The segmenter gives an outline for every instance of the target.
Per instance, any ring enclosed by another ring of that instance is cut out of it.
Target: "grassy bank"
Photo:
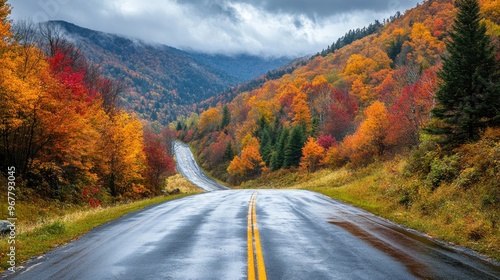
[[[402,158],[386,162],[373,164],[367,167],[354,170],[343,168],[335,170],[322,170],[315,173],[305,174],[291,173],[283,171],[243,184],[242,188],[286,188],[311,190],[362,208],[380,216],[425,233],[432,237],[470,248],[500,262],[500,232],[498,226],[500,215],[500,209],[489,207],[484,195],[481,191],[479,185],[465,189],[458,187],[456,181],[447,182],[434,189],[430,187],[416,176],[405,174],[406,161]]]
[[[65,205],[38,200],[28,202],[22,201],[18,201],[16,205],[19,209],[17,213],[18,219],[18,223],[16,226],[16,266],[32,257],[40,255],[58,246],[66,243],[79,237],[95,227],[119,218],[129,213],[143,209],[149,206],[180,198],[201,191],[179,175],[176,175],[169,179],[168,188],[180,188],[181,194],[151,198],[124,204],[120,204],[113,206],[96,208],[92,209],[87,207]],[[8,244],[8,239],[4,236],[0,241],[0,270],[4,270],[9,267],[7,254],[11,245]]]

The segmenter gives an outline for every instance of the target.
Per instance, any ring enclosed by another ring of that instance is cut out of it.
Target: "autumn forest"
[[[281,169],[289,169],[312,173],[319,168],[335,168],[348,165],[354,168],[407,151],[428,140],[439,142],[429,131],[432,126],[436,128],[447,125],[432,116],[440,100],[436,93],[440,85],[440,75],[451,30],[457,10],[456,4],[452,1],[426,1],[425,3],[401,16],[393,19],[375,32],[358,32],[365,36],[339,49],[335,47],[338,42],[311,59],[306,65],[276,80],[268,80],[262,87],[242,93],[229,103],[210,108],[198,116],[194,115],[179,121],[176,126],[180,138],[195,145],[199,153],[199,157],[205,168],[221,179],[236,183]],[[487,29],[486,33],[492,44],[498,45],[499,28],[498,21],[498,1],[482,1],[482,23]],[[498,68],[493,57],[489,62],[492,68]],[[497,72],[487,79],[499,79]],[[487,127],[474,124],[482,132]],[[497,50],[491,52],[498,59],[499,54]],[[498,105],[497,101],[491,102],[492,106]]]
[[[330,174],[346,174],[354,179],[363,176],[361,195],[351,191],[349,197],[374,194],[374,200],[387,207],[374,212],[408,213],[429,220],[442,220],[447,230],[439,236],[451,236],[451,240],[500,257],[499,247],[500,199],[500,0],[427,0],[412,9],[358,30],[353,30],[312,56],[282,71],[270,72],[243,86],[237,86],[200,104],[197,109],[212,103],[211,108],[177,117],[176,121],[166,124],[139,118],[134,110],[126,110],[119,101],[125,85],[118,80],[104,76],[99,67],[89,61],[79,49],[49,24],[13,23],[9,20],[10,7],[5,0],[0,0],[0,165],[4,175],[8,166],[15,166],[24,187],[21,198],[38,197],[93,207],[162,194],[167,176],[175,174],[175,163],[171,151],[171,141],[177,139],[191,145],[199,163],[209,174],[233,187],[259,187],[262,182],[291,182],[300,188],[312,178]],[[388,217],[403,221],[402,214]],[[319,189],[323,193],[329,195],[331,190]]]
[[[120,83],[104,77],[97,66],[89,63],[79,50],[48,24],[37,25],[27,22],[18,23],[13,27],[8,19],[9,6],[1,0],[0,21],[0,34],[3,39],[0,43],[0,72],[0,131],[1,143],[0,154],[2,170],[7,170],[7,166],[16,166],[16,174],[26,186],[23,196],[36,196],[74,203],[89,203],[92,207],[126,198],[138,198],[160,193],[162,178],[176,169],[169,151],[170,134],[168,130],[147,129],[135,115],[125,111],[117,105],[118,95],[123,89]]]

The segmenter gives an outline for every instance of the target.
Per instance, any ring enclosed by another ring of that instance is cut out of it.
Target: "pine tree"
[[[280,135],[279,140],[277,144],[276,150],[272,153],[271,162],[271,171],[275,171],[282,168],[284,163],[285,146],[288,141],[289,136],[289,132],[288,128],[284,128]]]
[[[260,139],[260,146],[259,150],[266,165],[269,165],[271,160],[272,152],[272,140],[271,138],[269,129],[265,129],[260,133],[261,135],[259,139]]]
[[[286,168],[294,167],[298,167],[302,156],[302,149],[304,145],[305,141],[305,134],[304,129],[300,126],[295,126],[292,130],[288,141],[285,147],[284,162],[283,167]]]
[[[500,70],[498,64],[495,60],[495,48],[486,32],[486,27],[481,21],[479,3],[475,0],[462,0],[458,2],[459,10],[450,33],[451,40],[446,43],[448,55],[443,58],[444,62],[439,77],[442,81],[441,85],[436,95],[439,104],[432,112],[434,118],[440,119],[443,123],[427,130],[431,133],[445,136],[444,142],[453,145],[477,140],[481,131],[488,126],[498,125],[500,121]]]
[[[183,127],[182,122],[178,121],[176,127],[176,131],[184,130],[183,129]]]
[[[223,129],[229,125],[230,124],[231,116],[229,109],[227,105],[226,104],[223,108],[222,117],[221,125],[221,129]]]
[[[236,153],[232,145],[231,141],[229,141],[224,152],[223,159],[225,161],[229,161],[233,159]]]

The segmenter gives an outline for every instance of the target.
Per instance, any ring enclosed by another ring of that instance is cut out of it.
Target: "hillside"
[[[52,21],[48,23],[57,26],[63,35],[69,39],[85,52],[86,57],[91,61],[101,66],[104,75],[111,78],[124,81],[125,85],[129,88],[122,97],[122,104],[138,113],[142,119],[157,120],[163,123],[173,120],[177,114],[184,113],[194,109],[192,105],[213,96],[235,85],[263,74],[288,62],[290,58],[264,58],[246,55],[227,56],[221,55],[210,55],[184,51],[158,44],[151,44],[130,38],[86,29],[64,21]]]
[[[185,125],[181,137],[188,136],[186,140],[195,140],[199,147],[208,151],[215,151],[214,145],[225,146],[231,145],[239,155],[249,143],[256,144],[264,162],[264,166],[275,170],[284,167],[281,160],[273,169],[271,162],[274,154],[278,152],[279,137],[284,133],[291,133],[294,127],[302,128],[299,152],[307,137],[324,138],[323,148],[327,150],[331,147],[341,147],[345,154],[336,156],[340,164],[349,163],[354,166],[369,163],[374,157],[393,154],[418,144],[422,129],[430,122],[431,110],[435,104],[434,94],[438,85],[437,73],[442,65],[441,56],[445,54],[447,33],[454,19],[456,8],[452,0],[427,1],[386,25],[376,33],[354,42],[323,57],[317,56],[304,65],[294,68],[293,72],[275,80],[269,80],[260,87],[240,94],[227,104],[229,121],[223,124],[218,122],[224,117],[222,104],[202,113],[197,124],[192,122]],[[482,1],[483,20],[494,42],[498,47],[500,34],[498,16],[495,11],[498,1]],[[206,167],[214,171],[218,170],[224,176],[228,162],[218,157],[211,158],[209,153],[199,153]],[[233,179],[244,179],[250,177],[243,172],[238,175],[233,173]],[[291,166],[299,167],[299,160],[295,159]],[[379,130],[375,137],[369,130]],[[360,144],[368,142],[363,140],[370,140],[366,147]],[[374,139],[361,139],[370,135]],[[371,122],[380,127],[370,127]]]
[[[320,171],[332,185],[339,177],[326,175],[331,171],[361,172],[363,189],[356,188],[348,179],[334,184],[342,187],[342,194],[362,206],[372,200],[363,193],[376,194],[377,203],[386,200],[385,211],[395,211],[385,216],[394,217],[397,211],[406,211],[422,220],[435,219],[435,225],[429,225],[424,229],[448,240],[452,240],[498,256],[498,221],[500,205],[498,178],[498,81],[500,50],[500,1],[479,0],[481,20],[493,48],[486,56],[494,60],[490,68],[482,71],[491,77],[479,90],[491,87],[491,103],[484,105],[497,116],[479,118],[475,121],[478,127],[467,131],[467,140],[449,141],[454,133],[460,133],[462,123],[451,126],[459,117],[463,123],[474,109],[472,105],[460,103],[464,98],[456,98],[451,111],[444,114],[445,121],[436,117],[442,111],[447,99],[437,94],[442,84],[443,57],[449,57],[447,46],[457,13],[458,2],[450,0],[426,1],[380,28],[377,32],[337,49],[330,47],[331,53],[326,51],[279,79],[266,81],[261,87],[241,93],[231,101],[206,110],[197,118],[191,118],[177,124],[178,136],[195,147],[201,164],[215,176],[237,186],[245,181],[250,188],[254,179],[269,184],[268,178],[274,178],[273,185],[289,187],[287,183]],[[476,67],[473,61],[451,76],[471,72],[468,68]],[[383,168],[365,168],[386,161]],[[380,173],[389,173],[392,177],[382,180]],[[471,74],[471,78],[464,78],[463,85],[477,77]],[[454,119],[446,114],[461,113],[466,112]],[[435,229],[443,224],[447,227],[443,232]],[[324,184],[323,179],[317,179],[317,184]],[[466,51],[476,49],[470,46]]]

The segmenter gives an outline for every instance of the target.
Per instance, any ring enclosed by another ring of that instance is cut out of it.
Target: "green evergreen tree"
[[[272,153],[272,138],[271,138],[269,129],[265,129],[259,134],[261,134],[260,139],[260,147],[259,151],[261,155],[263,160],[266,164],[268,167],[270,164]]]
[[[267,119],[263,116],[261,116],[258,123],[259,127],[257,131],[256,130],[256,135],[259,139],[260,147],[259,146],[259,151],[261,155],[263,160],[266,164],[268,167],[270,164],[272,155],[273,145],[273,139],[272,134],[271,127]]]
[[[183,126],[181,122],[179,121],[178,121],[176,126],[176,130],[178,131],[183,130]]]
[[[302,156],[302,149],[304,145],[305,141],[305,133],[303,127],[299,126],[295,126],[292,130],[288,141],[285,147],[284,160],[283,168],[287,168],[294,167],[298,167]]]
[[[320,132],[320,120],[318,116],[314,116],[312,122],[312,127],[311,136],[316,137],[317,137]]]
[[[282,168],[284,163],[285,146],[288,141],[289,135],[289,130],[288,128],[284,128],[282,132],[280,134],[279,140],[277,144],[276,150],[272,153],[270,165],[271,165],[271,171],[275,171]]]
[[[225,161],[230,161],[234,158],[236,153],[231,142],[232,141],[229,141],[224,152],[223,159]]]
[[[224,105],[222,114],[221,129],[223,129],[229,125],[231,120],[231,115],[229,109],[227,105]]]
[[[432,111],[434,117],[443,122],[428,129],[430,133],[444,136],[444,143],[455,145],[477,140],[482,130],[488,126],[497,126],[500,122],[500,69],[495,58],[496,50],[490,38],[486,33],[486,27],[481,21],[479,3],[475,0],[459,0],[458,5],[458,12],[450,33],[451,40],[446,42],[448,55],[443,57],[444,63],[439,75],[442,82],[436,96],[439,103]]]

